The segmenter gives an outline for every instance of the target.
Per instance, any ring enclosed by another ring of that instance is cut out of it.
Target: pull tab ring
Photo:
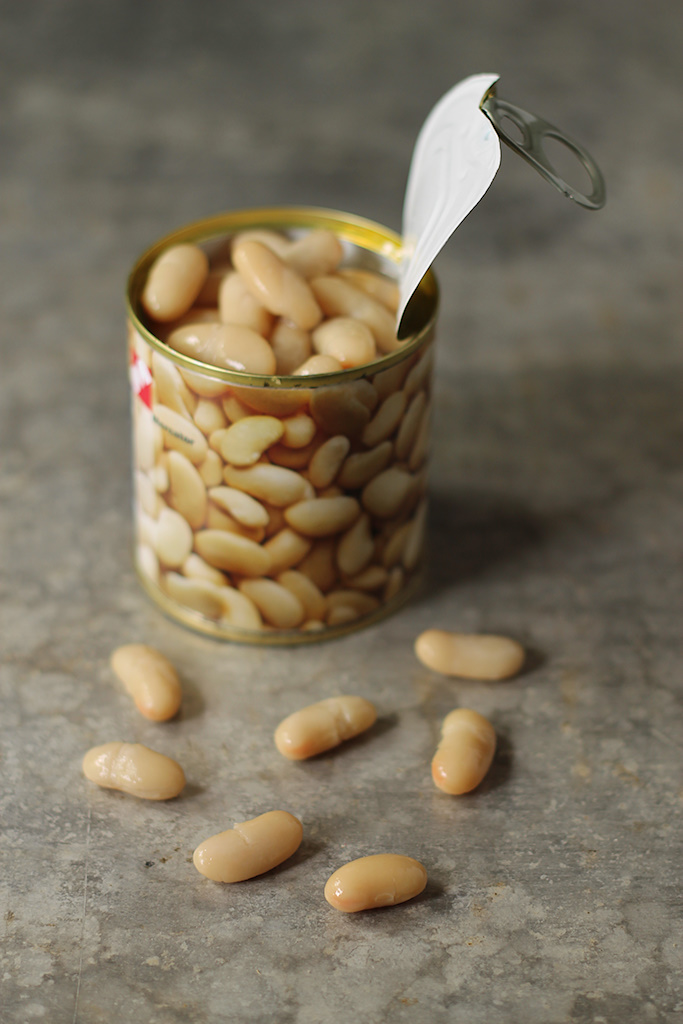
[[[480,106],[501,139],[528,162],[547,180],[564,195],[587,209],[598,210],[606,204],[606,190],[603,176],[593,157],[578,143],[547,121],[495,96],[494,91],[489,91]],[[563,144],[575,154],[589,175],[594,190],[588,196],[568,184],[557,172],[546,155],[543,145],[544,138],[553,138]],[[513,139],[504,126],[504,118],[509,119],[522,133],[522,142]]]

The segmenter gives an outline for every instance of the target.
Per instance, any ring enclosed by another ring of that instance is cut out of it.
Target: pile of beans
[[[242,631],[320,631],[342,626],[377,611],[401,592],[419,562],[426,520],[426,467],[430,419],[431,349],[428,342],[396,364],[342,384],[313,380],[310,387],[278,388],[229,384],[207,373],[186,370],[147,344],[131,324],[131,360],[144,363],[150,387],[134,396],[137,562],[140,572],[173,602],[230,635]],[[396,284],[373,271],[339,266],[344,250],[335,235],[315,230],[294,241],[273,232],[253,231],[240,234],[218,249],[212,263],[197,245],[179,245],[165,251],[150,268],[142,299],[150,330],[172,349],[214,365],[251,374],[305,375],[353,369],[401,348],[395,334]]]

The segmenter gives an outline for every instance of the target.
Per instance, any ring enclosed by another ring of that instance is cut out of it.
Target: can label
[[[129,373],[131,385],[134,395],[140,398],[143,403],[151,410],[152,406],[152,389],[153,379],[149,368],[144,360],[132,349],[130,356],[130,366]]]
[[[139,573],[152,594],[180,620],[215,635],[256,640],[319,636],[360,625],[402,598],[419,565],[425,528],[432,364],[431,335],[420,349],[386,370],[371,371],[361,379],[303,389],[272,389],[229,384],[210,375],[180,368],[149,344],[131,325],[128,338],[134,440],[136,557]],[[309,430],[304,437],[295,434],[296,428]]]

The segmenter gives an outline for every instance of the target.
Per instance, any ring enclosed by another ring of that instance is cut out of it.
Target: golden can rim
[[[420,348],[436,320],[439,301],[438,285],[432,269],[426,273],[417,289],[417,324],[397,350],[362,366],[331,373],[302,376],[282,375],[259,375],[217,367],[173,350],[153,334],[142,321],[140,314],[140,299],[149,268],[160,253],[173,244],[208,242],[223,235],[249,229],[319,228],[334,231],[340,238],[372,252],[398,265],[401,259],[403,244],[400,235],[382,225],[368,219],[334,210],[315,207],[279,206],[246,209],[222,213],[186,225],[159,239],[140,256],[129,275],[126,292],[126,308],[131,323],[147,344],[181,368],[236,385],[281,389],[305,389],[351,381],[392,367]]]

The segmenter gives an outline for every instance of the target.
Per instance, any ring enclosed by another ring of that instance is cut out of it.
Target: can
[[[307,376],[256,375],[211,365],[172,349],[142,307],[141,297],[149,269],[157,257],[173,244],[195,243],[211,254],[244,230],[274,230],[294,239],[315,228],[335,232],[345,250],[342,266],[372,270],[395,280],[401,257],[401,237],[380,224],[340,212],[315,208],[276,207],[229,212],[186,226],[156,242],[136,263],[128,280],[127,301],[133,440],[135,565],[142,587],[165,613],[196,631],[226,640],[264,644],[297,644],[335,637],[374,623],[402,605],[412,594],[422,566],[427,508],[427,478],[434,336],[439,292],[433,272],[427,272],[410,305],[409,334],[397,349],[371,363],[336,372]],[[235,466],[225,454],[225,435],[232,424],[245,419],[247,431],[264,422],[278,421],[290,433],[295,416],[305,435],[288,448],[280,439],[266,448],[253,466]]]

